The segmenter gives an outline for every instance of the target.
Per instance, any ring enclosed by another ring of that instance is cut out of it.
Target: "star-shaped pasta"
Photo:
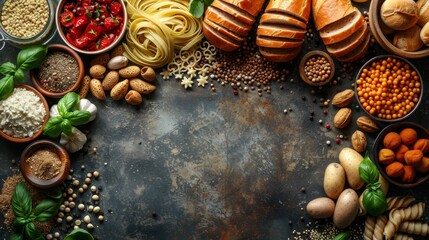
[[[204,76],[210,71],[206,68],[202,68],[199,72],[198,74],[202,76]]]
[[[201,76],[197,79],[198,85],[199,86],[200,86],[204,87],[206,83],[207,85],[208,81],[208,77],[206,76]]]
[[[182,79],[183,78],[183,74],[179,73],[177,74],[175,74],[175,78],[178,79]]]
[[[169,77],[173,74],[167,69],[163,69],[163,71],[159,74],[161,75],[163,79],[169,79]]]
[[[190,88],[192,88],[193,82],[191,77],[184,77],[181,82],[181,84],[185,89]]]
[[[191,79],[192,78],[195,77],[196,73],[196,70],[194,69],[189,69],[187,73]]]

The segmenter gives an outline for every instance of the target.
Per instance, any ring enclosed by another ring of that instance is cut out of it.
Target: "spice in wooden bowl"
[[[335,68],[334,63],[331,57],[326,53],[322,51],[312,51],[307,53],[301,60],[299,66],[300,77],[308,84],[314,86],[321,86],[327,84],[333,77],[335,72]]]

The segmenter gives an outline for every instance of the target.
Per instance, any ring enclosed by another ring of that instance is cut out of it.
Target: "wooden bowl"
[[[322,86],[330,82],[332,79],[335,73],[335,65],[333,60],[330,55],[325,52],[317,50],[315,50],[309,52],[303,56],[299,64],[299,73],[302,80],[308,84],[312,86]],[[325,81],[321,82],[314,82],[309,79],[305,73],[304,68],[306,63],[310,58],[315,57],[319,57],[317,56],[321,56],[327,59],[331,66],[331,72],[329,76]]]
[[[44,189],[52,188],[57,186],[64,182],[68,175],[70,171],[70,159],[68,154],[65,148],[57,143],[50,140],[39,140],[32,143],[26,147],[23,151],[21,155],[20,168],[21,173],[28,183],[36,187]],[[31,156],[38,150],[44,148],[48,148],[52,150],[57,154],[61,161],[61,166],[58,174],[49,180],[45,180],[38,177],[34,174],[30,166],[26,160]]]
[[[407,58],[421,58],[429,55],[429,48],[425,44],[421,50],[411,52],[402,50],[393,45],[391,41],[393,36],[387,36],[382,33],[382,29],[380,25],[381,21],[380,14],[380,10],[381,6],[385,0],[372,0],[370,4],[369,11],[369,23],[371,31],[374,37],[378,43],[383,49],[392,54],[395,54],[402,57]]]
[[[78,89],[82,82],[85,73],[85,69],[84,64],[82,60],[78,54],[72,49],[64,45],[60,44],[53,44],[48,46],[48,53],[51,52],[63,52],[72,56],[76,61],[78,65],[79,72],[77,80],[73,86],[69,89],[65,91],[61,92],[52,92],[44,88],[43,87],[37,77],[39,69],[34,69],[30,71],[30,75],[31,81],[35,88],[43,94],[44,96],[52,98],[59,98],[63,97],[66,93],[72,92]]]
[[[49,117],[49,107],[47,102],[43,95],[38,91],[32,87],[28,85],[22,84],[17,84],[16,83],[15,88],[24,88],[35,93],[40,99],[40,100],[43,104],[46,111],[46,115],[43,122],[42,126],[38,131],[34,133],[32,137],[20,138],[13,137],[8,135],[2,131],[0,129],[0,136],[1,136],[7,140],[13,142],[18,143],[22,143],[31,141],[35,139],[42,134],[43,130],[43,129],[48,121]]]
[[[395,132],[399,133],[402,129],[407,128],[412,128],[417,131],[418,139],[425,138],[429,138],[429,131],[425,128],[417,123],[411,122],[399,122],[390,125],[384,128],[378,135],[374,143],[371,153],[371,158],[375,163],[379,171],[386,180],[395,185],[404,188],[415,187],[425,182],[429,179],[429,172],[423,173],[416,171],[416,176],[413,182],[409,183],[405,183],[401,182],[399,178],[393,178],[387,175],[385,170],[386,166],[380,163],[378,159],[378,154],[381,149],[384,148],[383,144],[383,140],[386,135],[390,132]]]

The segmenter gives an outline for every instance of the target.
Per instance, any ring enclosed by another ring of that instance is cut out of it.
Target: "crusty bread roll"
[[[420,32],[420,37],[421,39],[424,44],[429,46],[429,22],[427,23],[426,23],[423,27]]]
[[[203,33],[207,40],[216,47],[225,51],[233,51],[239,48],[246,38],[255,20],[255,16],[257,16],[261,10],[265,0],[214,0],[210,6],[206,9],[203,24]]]
[[[414,25],[414,26],[406,30],[402,31],[397,31],[394,36],[392,43],[394,45],[398,48],[405,51],[416,51],[420,49],[424,44],[420,37],[421,27],[418,25]]]
[[[428,22],[429,22],[429,0],[417,0],[417,2],[416,2],[419,12],[419,18],[417,23],[422,27]]]
[[[396,30],[405,30],[411,27],[416,24],[419,18],[418,8],[416,2],[413,0],[387,0],[383,2],[380,10],[380,14],[381,18],[386,25],[390,28]]]
[[[260,53],[266,58],[271,61],[278,62],[287,62],[293,60],[300,53],[306,32],[307,23],[309,19],[311,7],[311,0],[270,0],[264,13],[261,17],[259,27],[258,25],[256,43],[259,47]]]
[[[352,5],[350,0],[312,0],[312,5],[313,19],[315,23],[317,31],[321,29],[327,25],[337,21],[350,14],[354,11],[354,7]]]

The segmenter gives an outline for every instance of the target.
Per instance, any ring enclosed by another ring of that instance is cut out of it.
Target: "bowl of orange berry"
[[[405,59],[394,55],[381,55],[373,58],[364,64],[358,72],[355,83],[355,95],[360,106],[369,116],[378,121],[389,123],[397,122],[403,120],[411,115],[418,107],[422,99],[423,87],[423,83],[421,75],[417,69],[412,63]]]

